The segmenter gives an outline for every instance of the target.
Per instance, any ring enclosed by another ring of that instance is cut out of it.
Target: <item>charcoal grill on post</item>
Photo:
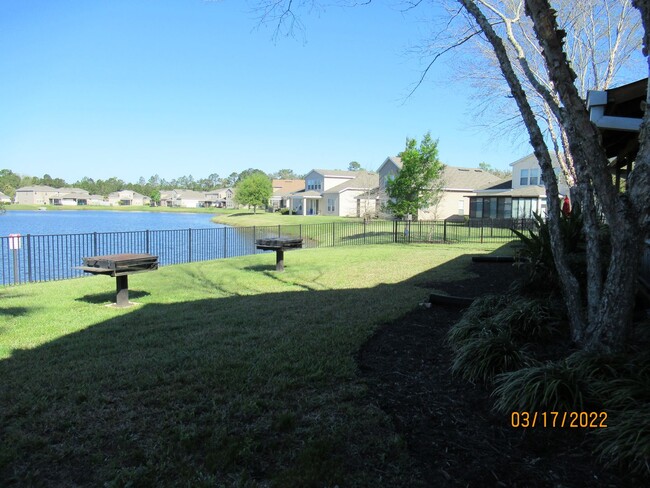
[[[287,250],[302,248],[303,238],[264,238],[262,239],[256,239],[256,245],[257,249],[266,250],[272,250],[276,251],[276,271],[280,272],[284,271],[284,251]]]
[[[83,259],[83,266],[75,267],[91,274],[99,274],[111,276],[116,278],[116,307],[126,307],[130,305],[128,294],[128,275],[143,272],[152,271],[158,269],[158,257],[150,254],[115,254],[113,255],[107,255],[81,258]]]

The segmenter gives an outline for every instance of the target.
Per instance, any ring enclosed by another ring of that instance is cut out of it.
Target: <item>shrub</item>
[[[496,387],[492,395],[496,398],[494,409],[502,413],[514,411],[580,411],[583,406],[584,375],[582,371],[573,367],[565,360],[531,366],[515,371],[500,374],[495,378]]]

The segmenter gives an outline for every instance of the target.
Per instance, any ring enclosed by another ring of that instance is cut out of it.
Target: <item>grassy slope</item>
[[[257,226],[278,225],[320,224],[324,223],[362,221],[361,219],[345,217],[327,216],[321,216],[283,215],[278,212],[272,213],[259,210],[256,214],[251,210],[224,210],[218,209],[212,221],[232,226],[245,227]]]
[[[286,254],[286,273],[275,274],[273,254],[170,267],[130,277],[131,298],[140,304],[125,311],[103,306],[114,298],[112,278],[97,277],[0,289],[1,308],[0,349],[0,420],[4,439],[0,447],[0,483],[121,486],[130,482],[140,486],[324,486],[408,486],[415,482],[404,447],[382,412],[364,401],[364,387],[357,378],[353,355],[378,326],[416,306],[430,292],[418,283],[459,278],[467,261],[456,256],[492,250],[486,246],[379,246],[306,250]]]

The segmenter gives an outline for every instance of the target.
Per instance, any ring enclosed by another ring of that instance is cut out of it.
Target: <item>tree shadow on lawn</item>
[[[25,307],[0,307],[0,316],[11,316],[15,317],[23,315],[25,315],[29,313],[29,309]]]
[[[102,484],[195,485],[269,483],[281,486],[421,486],[424,481],[390,420],[367,396],[365,383],[358,375],[354,357],[360,346],[387,320],[396,318],[427,296],[421,285],[441,275],[453,278],[462,276],[471,257],[463,256],[402,282],[358,289],[300,291],[210,299],[172,304],[148,304],[31,350],[14,350],[11,357],[0,362],[0,429],[4,437],[0,450],[0,484],[97,486]]]

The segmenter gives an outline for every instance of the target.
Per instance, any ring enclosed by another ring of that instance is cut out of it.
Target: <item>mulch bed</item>
[[[597,461],[585,430],[555,428],[515,429],[510,426],[510,417],[491,412],[490,390],[480,385],[474,385],[451,375],[452,352],[445,342],[447,330],[462,314],[462,309],[435,305],[428,309],[417,309],[382,328],[364,345],[357,358],[372,399],[392,417],[396,429],[406,440],[410,452],[418,465],[426,486],[447,487],[600,487],[650,486],[647,481],[634,479],[628,474],[614,468],[606,469]],[[472,272],[478,274],[480,278],[451,283],[431,283],[427,285],[457,296],[474,297],[505,290],[520,272],[512,265],[501,263],[469,263]]]

